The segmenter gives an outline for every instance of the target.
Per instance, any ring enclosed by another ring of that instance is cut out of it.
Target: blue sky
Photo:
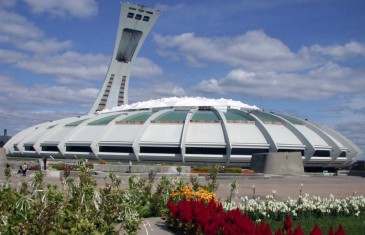
[[[279,112],[310,119],[335,129],[365,150],[365,1],[359,0],[241,0],[221,1],[213,0],[191,1],[142,1],[134,3],[161,9],[162,13],[140,51],[131,75],[129,94],[130,103],[150,99],[174,96],[203,96],[211,98],[228,98],[259,106],[266,110]],[[113,50],[120,10],[120,0],[97,0],[1,0],[0,8],[0,130],[7,128],[10,135],[37,123],[87,113],[96,97],[104,79]]]

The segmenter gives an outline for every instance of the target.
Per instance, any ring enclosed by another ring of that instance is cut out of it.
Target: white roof
[[[229,107],[237,109],[258,109],[258,107],[250,105],[237,101],[230,99],[226,99],[222,98],[218,99],[212,99],[201,97],[170,97],[168,98],[164,98],[140,102],[114,107],[110,110],[106,109],[100,112],[101,113],[113,112],[118,111],[134,109],[156,108],[169,107],[186,107],[211,106],[219,109],[222,107]]]
[[[190,123],[188,127],[188,129],[186,139],[186,145],[218,145],[225,146],[225,141],[223,132],[222,127],[220,123]]]
[[[243,145],[254,146],[267,146],[268,144],[264,136],[255,124],[237,123],[228,123],[227,126],[228,131],[230,136],[231,144],[235,146],[238,145]]]
[[[179,145],[180,144],[183,126],[183,124],[156,124],[152,123],[152,124],[148,126],[147,130],[144,133],[141,139],[141,144],[159,144],[163,143],[168,144],[175,144]]]

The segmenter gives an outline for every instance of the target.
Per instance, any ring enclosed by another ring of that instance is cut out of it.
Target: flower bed
[[[237,205],[235,202],[223,202],[223,208],[226,210],[232,210],[237,208],[246,213],[253,219],[261,219],[265,218],[282,219],[286,214],[290,214],[291,216],[299,218],[312,217],[317,217],[329,215],[332,216],[348,216],[353,215],[357,216],[365,211],[365,197],[361,196],[350,196],[345,198],[337,199],[336,200],[332,194],[329,198],[323,198],[316,196],[310,196],[307,194],[298,197],[300,198],[296,200],[288,198],[286,201],[276,201],[273,195],[267,195],[264,201],[259,198],[249,200],[247,196],[241,198],[241,203]]]
[[[272,235],[273,233],[269,224],[261,220],[260,223],[256,223],[248,217],[246,213],[242,213],[238,208],[229,211],[225,211],[221,203],[217,203],[213,198],[208,203],[204,200],[196,200],[192,198],[188,199],[184,198],[176,203],[171,200],[168,201],[167,206],[169,210],[169,214],[167,220],[168,225],[177,233],[186,234],[198,234],[221,235],[225,234],[233,235],[237,234],[248,235]],[[287,215],[282,227],[276,231],[275,235],[283,234],[304,235],[300,225],[298,225],[293,231],[291,217]],[[322,231],[318,225],[315,225],[310,234],[311,235],[323,235]],[[345,235],[344,228],[340,225],[336,233],[336,235]],[[331,227],[327,234],[335,235],[335,234],[333,228]]]
[[[210,192],[203,188],[199,188],[198,191],[195,191],[192,186],[187,185],[181,189],[175,190],[175,191],[171,193],[171,200],[176,201],[178,201],[184,198],[188,200],[192,199],[197,200],[203,200],[207,202],[211,201],[213,199],[214,201],[214,193]]]
[[[242,169],[238,167],[228,167],[224,168],[220,168],[219,172],[222,173],[229,173],[246,174],[255,174],[255,172],[251,170],[247,169]],[[208,174],[210,170],[210,167],[205,166],[203,167],[196,167],[193,169],[191,169],[191,173],[202,174]]]

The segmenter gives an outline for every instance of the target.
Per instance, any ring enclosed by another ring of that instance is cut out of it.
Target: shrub
[[[200,167],[195,167],[191,170],[194,172],[204,173],[208,173],[210,168],[209,166],[198,166]]]
[[[226,167],[224,171],[226,173],[241,173],[241,168],[237,167]]]

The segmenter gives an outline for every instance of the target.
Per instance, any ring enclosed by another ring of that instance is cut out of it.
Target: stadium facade
[[[167,98],[128,105],[127,101],[129,76],[133,63],[144,40],[159,16],[161,11],[123,2],[113,56],[102,88],[88,115],[47,122],[25,129],[13,137],[4,147],[8,157],[46,157],[62,159],[71,158],[102,159],[122,161],[163,162],[178,162],[189,165],[213,163],[248,166],[253,154],[275,152],[301,152],[305,167],[340,167],[352,163],[362,154],[361,150],[349,140],[333,130],[308,120],[278,113],[266,112],[254,106],[250,106],[237,101],[223,99],[189,98]]]

